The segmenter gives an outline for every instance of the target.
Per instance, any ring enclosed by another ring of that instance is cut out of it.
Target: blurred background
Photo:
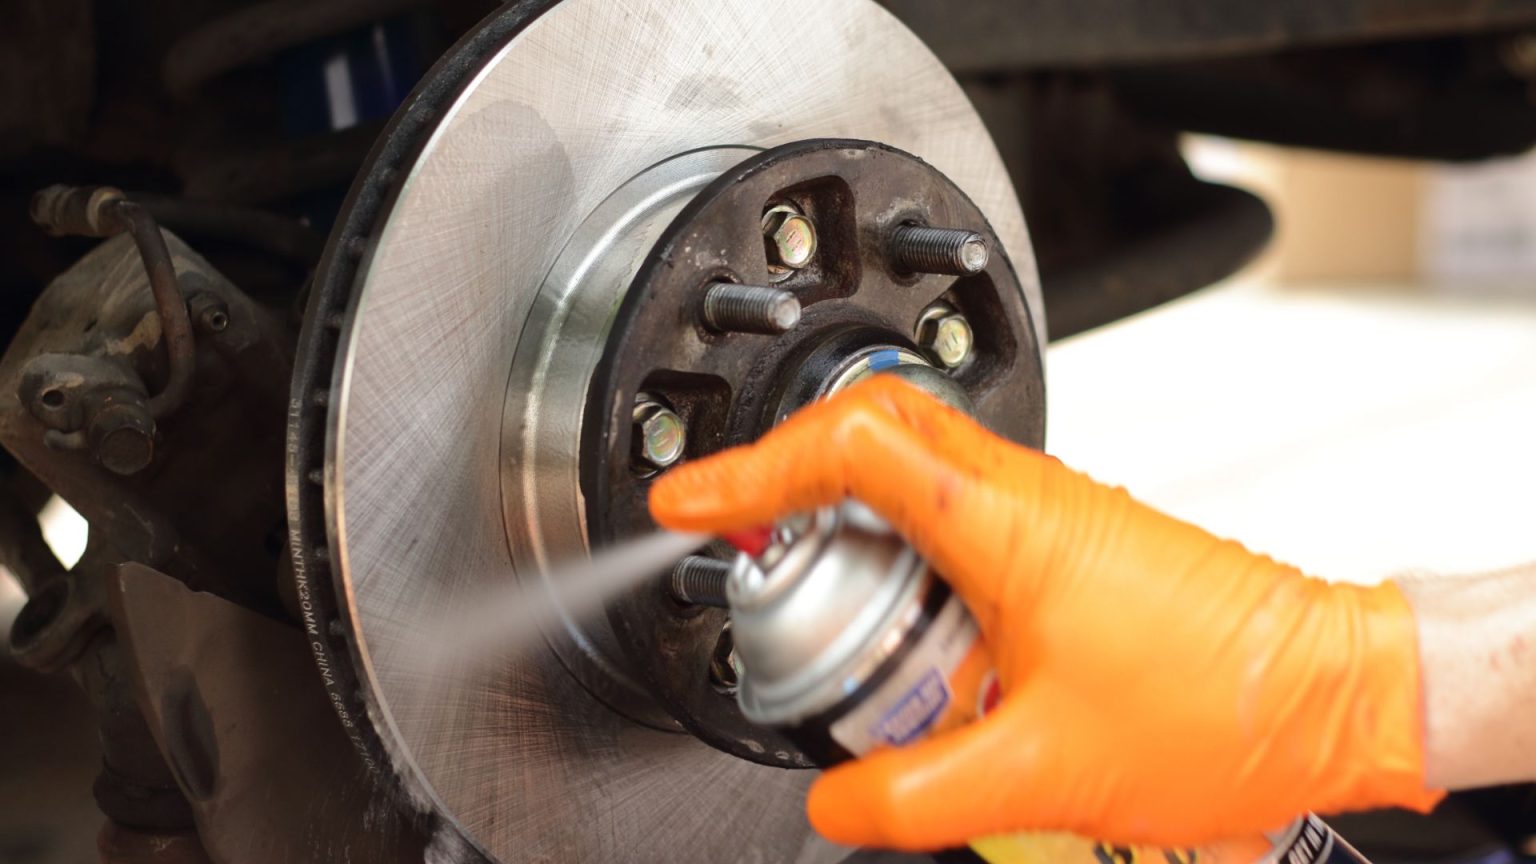
[[[1182,148],[1196,176],[1257,191],[1275,211],[1275,239],[1255,261],[1218,284],[1148,312],[1052,344],[1048,357],[1049,447],[1065,461],[1171,512],[1327,578],[1370,582],[1404,571],[1473,572],[1536,561],[1536,192],[1536,157],[1524,156],[1458,166],[1293,149],[1189,135]]]

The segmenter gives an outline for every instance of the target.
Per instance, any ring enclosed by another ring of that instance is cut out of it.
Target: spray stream
[[[606,547],[587,557],[559,562],[542,573],[527,574],[506,582],[481,595],[450,603],[418,631],[420,644],[412,646],[422,681],[440,680],[442,673],[480,664],[499,662],[534,647],[543,635],[566,620],[580,621],[601,612],[607,600],[660,574],[684,556],[708,542],[709,536],[658,531]]]

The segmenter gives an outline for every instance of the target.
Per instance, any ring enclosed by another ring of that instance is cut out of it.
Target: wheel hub
[[[669,159],[643,171],[606,198],[578,228],[544,280],[524,326],[507,384],[500,459],[502,503],[514,571],[541,578],[553,562],[586,552],[589,544],[577,449],[583,433],[591,378],[603,355],[618,307],[648,251],[687,202],[721,173],[755,151],[748,148],[709,148]],[[589,627],[567,618],[563,632],[548,635],[563,664],[594,696],[630,717],[661,729],[677,729],[676,723],[654,704],[607,627]],[[636,398],[630,394],[626,426],[633,426]],[[624,453],[624,465],[634,464],[630,452]]]
[[[625,292],[588,388],[579,451],[566,454],[579,467],[586,528],[593,543],[605,544],[654,529],[645,503],[655,472],[635,469],[633,405],[642,396],[675,409],[686,432],[685,462],[757,437],[798,407],[873,372],[902,365],[928,365],[918,342],[936,306],[976,334],[948,374],[919,378],[921,383],[973,404],[978,417],[1002,434],[1039,446],[1043,439],[1042,377],[1031,318],[1017,273],[983,213],[941,173],[910,155],[873,142],[811,139],[790,143],[743,159],[696,194],[660,235]],[[618,666],[686,730],[732,755],[769,765],[805,767],[812,763],[787,738],[748,722],[711,672],[725,625],[724,610],[680,610],[659,581],[612,603],[608,631],[584,641],[617,646],[609,665]],[[722,285],[785,294],[799,311],[795,325],[778,334],[769,326],[727,330],[709,318],[707,304]],[[773,214],[789,211],[802,221],[802,248],[815,247],[791,270],[774,259]],[[927,243],[912,247],[913,226],[922,226]]]

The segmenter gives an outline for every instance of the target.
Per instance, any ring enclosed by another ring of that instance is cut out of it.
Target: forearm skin
[[[1530,721],[1536,706],[1536,563],[1504,571],[1463,577],[1409,576],[1396,580],[1413,607],[1417,623],[1424,696],[1426,780],[1433,787],[1459,789],[1536,779],[1536,724]]]

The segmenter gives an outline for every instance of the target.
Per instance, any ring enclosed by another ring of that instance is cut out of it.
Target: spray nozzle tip
[[[733,532],[728,532],[722,535],[723,539],[737,549],[754,558],[760,557],[773,542],[773,527],[769,525],[762,525]]]

